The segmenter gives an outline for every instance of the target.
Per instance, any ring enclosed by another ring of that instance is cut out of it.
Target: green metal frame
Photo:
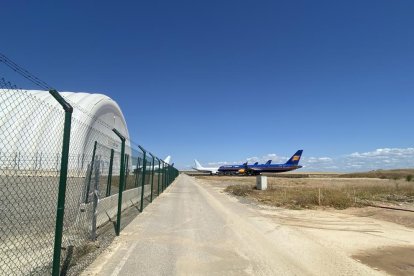
[[[69,153],[70,141],[71,127],[73,108],[70,104],[66,102],[64,98],[55,90],[50,90],[49,92],[61,105],[65,111],[65,115],[63,135],[62,151],[60,172],[58,196],[56,218],[55,236],[54,245],[54,249],[52,269],[52,276],[58,276],[60,272],[60,263],[63,229],[64,214],[65,204],[66,190],[67,178],[68,167]]]
[[[140,212],[143,212],[143,208],[144,192],[145,181],[146,173],[146,152],[144,148],[140,146],[138,146],[141,150],[143,153],[143,165],[142,174],[141,191],[141,197],[140,208]]]
[[[93,169],[95,158],[96,151],[97,147],[97,141],[95,141],[93,150],[92,159],[90,167],[90,172],[89,172],[87,188],[86,193],[85,203],[88,203],[89,201],[90,186],[91,182],[92,175]]]
[[[128,172],[129,168],[129,162],[130,156],[127,154],[125,154],[125,186],[123,187],[123,191],[127,190],[126,189],[126,185],[128,182],[129,170]]]
[[[166,162],[162,161],[162,185],[161,183],[162,192],[164,192],[165,184],[165,163]]]
[[[158,181],[157,185],[158,183],[157,188],[157,196],[161,195],[160,194],[160,182],[161,166],[161,162],[159,158],[157,158],[158,162],[158,176],[157,183]]]
[[[152,153],[148,153],[151,155],[152,159],[152,165],[151,180],[151,187],[150,202],[152,202],[153,198],[153,190],[154,174],[154,160],[155,158],[153,154]]]
[[[120,232],[121,215],[122,207],[122,199],[123,187],[125,184],[125,138],[119,131],[114,128],[113,131],[121,140],[122,143],[121,146],[120,169],[120,178],[119,187],[118,204],[117,217],[116,232],[116,236],[119,236]]]
[[[111,149],[110,162],[109,166],[109,170],[107,182],[106,197],[110,196],[111,192],[112,174],[113,167],[114,151],[115,150]]]
[[[136,170],[136,174],[135,178],[136,176],[134,183],[134,187],[136,188],[138,187],[139,177],[139,173],[140,161],[142,159],[138,157],[137,160]]]
[[[166,190],[168,188],[169,184],[169,164],[167,164],[166,169]]]

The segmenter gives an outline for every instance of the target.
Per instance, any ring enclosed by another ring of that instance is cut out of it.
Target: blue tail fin
[[[272,161],[273,160],[269,160],[264,164],[266,165],[270,165]]]
[[[299,150],[284,164],[289,165],[298,165],[299,162],[302,154],[303,150]]]

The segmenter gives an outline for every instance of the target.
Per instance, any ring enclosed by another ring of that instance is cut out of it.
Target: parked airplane
[[[163,161],[165,162],[163,163],[169,164],[171,160],[171,156],[167,156]],[[154,169],[158,169],[159,165],[158,166],[158,162],[159,161],[155,160],[154,165]],[[174,163],[172,163],[171,166],[174,166]],[[162,168],[162,164],[161,162],[161,166]]]
[[[218,167],[203,167],[196,159],[194,160],[196,167],[194,168],[193,166],[193,169],[198,171],[201,172],[210,173],[211,175],[213,174],[217,174],[218,172]]]
[[[235,174],[242,173],[239,171],[243,171],[243,174],[247,167],[254,166],[256,165],[248,165],[248,162],[247,162],[240,165],[224,165],[218,168],[218,173],[221,174]]]
[[[298,165],[302,154],[303,150],[298,150],[286,163],[282,164],[271,164],[271,160],[270,160],[264,164],[256,165],[247,165],[247,163],[241,165],[225,166],[221,166],[218,170],[219,173],[226,174],[234,174],[235,172],[239,174],[252,175],[258,175],[265,172],[274,172],[272,173],[280,172],[284,172],[302,168],[302,166]]]
[[[169,164],[171,160],[171,156],[167,156],[163,161],[168,164]]]
[[[290,171],[301,168],[303,167],[299,165],[298,166],[303,150],[298,150],[286,163],[282,164],[271,164],[271,160],[269,160],[267,164],[262,165],[252,166],[248,167],[247,171],[245,172],[255,175],[266,172],[283,172]]]

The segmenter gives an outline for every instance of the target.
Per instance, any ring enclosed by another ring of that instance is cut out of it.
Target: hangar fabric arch
[[[46,154],[54,154],[61,149],[63,129],[63,117],[57,112],[63,112],[62,108],[58,102],[52,97],[48,91],[30,90],[25,91],[19,90],[14,91],[8,90],[0,90],[2,98],[2,106],[9,107],[0,110],[2,129],[5,130],[10,129],[11,135],[1,134],[2,138],[7,140],[0,141],[0,148],[5,149],[10,153],[20,152],[27,155],[38,153]],[[74,108],[72,123],[70,150],[70,155],[91,155],[95,141],[102,145],[120,152],[120,139],[111,131],[114,127],[127,138],[127,147],[129,144],[129,134],[126,122],[123,114],[117,103],[108,96],[100,94],[65,92],[59,92]],[[6,97],[16,93],[26,93],[22,99],[32,98],[24,108],[12,108],[20,106],[15,97]],[[38,115],[39,109],[39,105],[46,105],[51,107],[43,110],[47,110],[46,114]],[[56,115],[60,115],[59,120],[56,120]],[[130,149],[126,151],[130,154]]]

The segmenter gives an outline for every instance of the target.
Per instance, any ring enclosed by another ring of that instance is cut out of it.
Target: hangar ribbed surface
[[[0,90],[0,93],[5,101],[2,105],[10,107],[16,104],[16,108],[9,108],[0,110],[0,122],[3,128],[13,128],[13,133],[18,135],[7,138],[10,141],[2,141],[7,144],[8,152],[17,152],[24,149],[25,154],[34,153],[53,153],[49,150],[55,151],[61,145],[63,130],[63,120],[56,120],[55,118],[63,110],[59,103],[46,91],[31,90],[25,91]],[[128,128],[121,110],[117,103],[107,96],[100,94],[65,92],[59,92],[74,107],[72,125],[70,151],[72,155],[90,153],[94,143],[98,139],[100,144],[120,151],[119,138],[112,132],[112,128],[116,128],[129,139]],[[26,93],[32,100],[27,103],[24,110],[17,108],[17,104],[14,97],[7,97],[7,95],[13,93]],[[39,104],[49,105],[55,108],[49,108],[49,114],[42,114],[42,116],[36,116]],[[0,141],[0,149],[3,143]],[[50,143],[45,143],[45,141],[50,141]]]

